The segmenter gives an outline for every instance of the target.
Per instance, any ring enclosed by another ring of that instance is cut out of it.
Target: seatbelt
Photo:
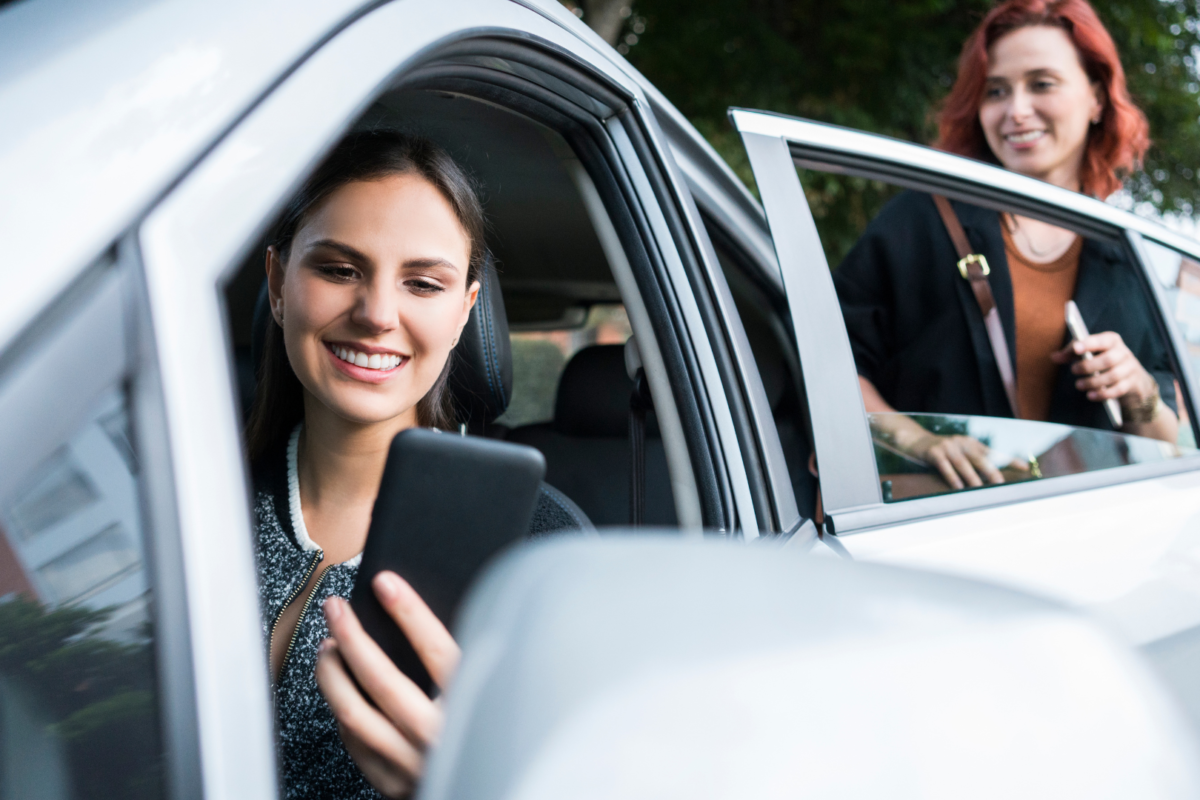
[[[964,230],[948,199],[943,196],[932,195],[935,204],[959,256],[958,269],[963,278],[968,281],[981,312],[994,358],[1014,417],[1020,417],[1015,377],[1004,331],[988,278],[990,268],[984,255],[971,252],[971,247]]]
[[[654,408],[635,339],[630,337],[625,346],[625,361],[627,372],[633,383],[633,387],[630,398],[629,431],[631,462],[629,496],[630,503],[629,517],[630,525],[636,527],[642,525],[645,511],[645,439],[646,413]]]

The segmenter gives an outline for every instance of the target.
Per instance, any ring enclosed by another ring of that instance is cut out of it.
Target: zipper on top
[[[281,606],[272,623],[268,643],[268,653],[271,651],[279,621],[285,611],[303,590],[323,557],[323,551],[316,550],[302,578]],[[300,627],[312,599],[324,576],[323,571],[303,607],[279,669],[279,675],[282,676],[284,667],[293,648]]]

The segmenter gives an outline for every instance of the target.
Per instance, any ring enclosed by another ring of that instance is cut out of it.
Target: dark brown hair
[[[287,263],[294,237],[310,214],[340,187],[353,182],[378,180],[392,175],[417,174],[436,187],[450,204],[471,242],[466,287],[479,279],[485,255],[485,217],[473,180],[446,152],[426,139],[388,131],[354,133],[341,142],[308,180],[286,208],[268,240],[276,248],[283,266]],[[247,443],[251,460],[258,459],[281,440],[304,418],[303,389],[288,360],[281,329],[272,316],[267,325],[261,361],[258,367],[258,382],[247,431]],[[453,351],[432,388],[417,404],[417,420],[421,426],[452,429],[456,420],[447,385]]]
[[[1100,85],[1105,102],[1100,122],[1089,130],[1080,176],[1082,192],[1102,199],[1120,188],[1123,176],[1140,167],[1142,158],[1150,143],[1148,121],[1129,96],[1123,71],[1114,42],[1091,6],[1084,0],[1008,0],[993,8],[965,43],[959,60],[958,77],[944,103],[939,118],[939,148],[958,154],[998,163],[986,141],[979,119],[979,110],[984,96],[990,47],[1000,38],[1020,28],[1032,26],[1046,26],[1061,28],[1074,44],[1089,80]]]

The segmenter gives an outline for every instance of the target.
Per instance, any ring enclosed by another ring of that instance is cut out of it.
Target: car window
[[[1169,317],[1177,329],[1184,343],[1193,374],[1200,374],[1200,263],[1174,249],[1150,240],[1144,240],[1145,250],[1152,273],[1168,302]],[[1187,409],[1181,407],[1179,444],[1195,446],[1194,432],[1187,416]]]
[[[554,417],[556,396],[560,377],[571,357],[584,348],[593,345],[624,344],[631,334],[628,317],[621,304],[597,304],[590,306],[569,306],[554,320],[511,324],[510,339],[513,361],[513,395],[506,412],[495,421],[499,424],[514,427],[551,421]]]
[[[984,459],[1000,474],[1005,484],[1059,477],[1134,464],[1156,463],[1196,453],[1195,449],[1144,437],[1050,423],[990,417],[932,414],[902,415],[933,435],[958,438],[981,445]],[[946,493],[953,490],[935,464],[914,456],[905,448],[897,447],[892,433],[895,414],[868,414],[884,502],[893,502]]]
[[[1180,457],[1194,446],[1168,339],[1162,335],[1155,298],[1147,291],[1136,254],[1117,233],[1070,229],[1005,207],[983,206],[957,200],[946,203],[953,215],[950,226],[933,195],[876,181],[801,168],[798,175],[807,192],[832,274],[878,456],[942,473],[943,491],[1009,482],[1021,476],[1000,471],[993,462],[1007,458],[974,435],[982,422],[959,429],[959,420],[995,418],[1000,429],[1033,438],[1066,425],[1079,430],[1074,439],[1122,449],[1138,437],[1157,441],[1155,459]],[[1069,352],[1074,330],[1093,335],[1091,350],[1082,356]],[[936,493],[932,488],[903,490],[892,480],[890,499]],[[957,219],[966,241],[959,247],[949,229]],[[1078,312],[1074,329],[1067,321],[1069,302]],[[880,461],[884,500],[889,499],[888,479]],[[1111,388],[1116,397],[1096,397],[1095,390]],[[1085,458],[1078,472],[1098,468]],[[1104,466],[1145,461],[1134,457]],[[1088,360],[1105,365],[1090,370]]]
[[[138,450],[130,426],[130,396],[120,375],[89,391],[86,370],[72,369],[72,386],[47,378],[64,347],[84,349],[82,340],[59,340],[55,349],[36,346],[15,358],[16,365],[0,375],[0,433],[6,446],[0,456],[0,530],[0,796],[19,798],[153,798],[165,796],[163,750],[159,729],[151,587],[141,509]],[[62,430],[32,422],[45,415],[74,417]],[[10,446],[33,429],[32,448]],[[83,393],[85,400],[64,395],[64,391]]]

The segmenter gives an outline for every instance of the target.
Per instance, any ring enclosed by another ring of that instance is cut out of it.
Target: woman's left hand
[[[1056,363],[1065,364],[1075,360],[1071,372],[1080,377],[1075,383],[1076,388],[1087,393],[1088,400],[1099,402],[1109,399],[1118,399],[1124,408],[1133,408],[1152,400],[1156,387],[1155,381],[1116,332],[1109,331],[1090,335],[1082,340],[1072,342],[1051,356]],[[1081,357],[1089,351],[1094,356],[1088,360]]]
[[[396,798],[410,796],[423,772],[425,752],[437,741],[444,716],[440,704],[430,699],[413,681],[401,672],[362,627],[347,601],[334,596],[325,602],[324,610],[331,637],[322,643],[316,666],[316,680],[336,719],[342,739],[348,751],[369,782],[385,796]],[[384,571],[371,582],[382,605],[403,630],[438,687],[445,688],[452,677],[461,655],[455,640],[414,590],[395,573]]]

